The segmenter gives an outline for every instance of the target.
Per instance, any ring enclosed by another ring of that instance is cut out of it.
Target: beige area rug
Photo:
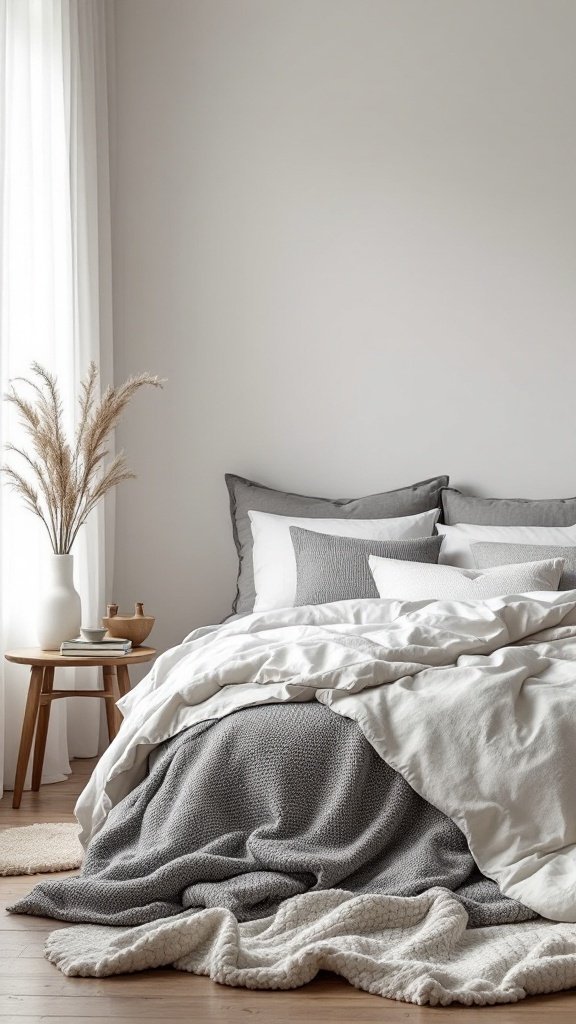
[[[29,826],[10,828],[0,832],[0,876],[30,875],[37,873],[65,871],[79,867],[82,861],[83,851],[78,839],[79,827],[76,823],[42,823]]]

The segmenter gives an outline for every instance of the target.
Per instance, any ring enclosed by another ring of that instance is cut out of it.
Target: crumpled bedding
[[[145,778],[149,753],[166,740],[207,719],[219,719],[253,705],[316,701],[357,723],[371,746],[417,793],[459,826],[482,873],[497,882],[501,892],[551,920],[576,921],[576,618],[576,591],[511,596],[475,602],[440,602],[354,601],[259,613],[219,626],[197,630],[182,644],[161,656],[146,679],[118,704],[126,717],[118,736],[104,754],[76,807],[85,845],[102,828],[111,810]]]

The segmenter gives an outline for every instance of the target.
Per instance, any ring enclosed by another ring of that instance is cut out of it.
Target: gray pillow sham
[[[437,563],[442,540],[439,536],[419,539],[393,540],[383,541],[332,536],[296,527],[289,527],[295,554],[297,573],[296,606],[364,598],[378,598],[378,592],[368,562],[369,555],[415,562]]]
[[[470,544],[475,565],[480,569],[490,568],[501,565],[537,561],[548,559],[564,559],[565,564],[558,590],[571,590],[576,589],[576,546],[537,545],[504,543],[500,542],[478,542]]]
[[[413,515],[440,507],[440,492],[448,483],[448,476],[440,476],[416,483],[408,487],[355,499],[329,499],[305,496],[273,489],[233,474],[226,474],[225,478],[229,493],[234,542],[236,546],[239,563],[236,598],[233,603],[233,613],[249,614],[254,608],[255,596],[252,554],[253,542],[248,511],[253,510],[282,515],[321,518],[367,519],[380,518],[390,518]]]
[[[568,526],[576,524],[576,498],[558,499],[530,499],[484,498],[465,495],[453,488],[445,488],[442,493],[443,521],[448,525],[456,525],[462,523],[481,525],[520,526]]]

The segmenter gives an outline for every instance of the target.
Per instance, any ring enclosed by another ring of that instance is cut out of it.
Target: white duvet
[[[109,810],[144,777],[148,754],[156,745],[200,720],[222,717],[243,706],[273,702],[318,700],[344,716],[354,719],[377,752],[421,795],[454,820],[465,834],[477,864],[505,893],[552,920],[576,923],[576,591],[515,596],[475,602],[402,602],[363,600],[259,613],[219,626],[197,630],[181,645],[160,656],[149,675],[118,704],[126,718],[119,733],[101,759],[76,808],[84,845],[102,825]]]

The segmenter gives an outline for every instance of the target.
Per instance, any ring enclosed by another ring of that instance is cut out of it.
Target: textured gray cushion
[[[558,590],[569,590],[576,589],[576,546],[535,545],[525,544],[513,544],[493,542],[478,542],[471,545],[471,549],[476,566],[481,569],[490,568],[501,565],[538,561],[544,559],[555,559],[562,558],[565,562],[564,570],[560,580]]]
[[[226,474],[225,478],[229,493],[233,533],[239,561],[237,592],[233,607],[235,613],[246,614],[252,611],[255,599],[252,553],[253,542],[248,511],[252,510],[281,515],[320,518],[367,519],[380,518],[391,518],[418,514],[439,507],[441,490],[448,485],[448,476],[439,476],[404,488],[356,499],[327,499],[307,496],[276,490],[232,474]]]
[[[443,521],[449,525],[464,523],[483,525],[516,526],[568,526],[576,524],[576,498],[558,499],[516,499],[482,498],[465,495],[454,489],[448,488],[442,491]]]
[[[437,563],[442,539],[437,536],[427,538],[392,541],[382,541],[332,536],[291,526],[290,531],[295,553],[297,572],[296,606],[354,599],[379,598],[368,561],[370,555],[407,561]]]

